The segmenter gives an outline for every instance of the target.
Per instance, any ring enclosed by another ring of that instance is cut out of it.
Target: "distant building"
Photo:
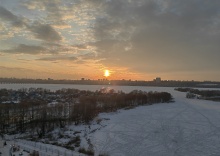
[[[161,82],[161,78],[159,77],[158,77],[154,80],[156,83],[160,83]]]
[[[84,81],[85,79],[86,78],[81,78],[81,81]]]

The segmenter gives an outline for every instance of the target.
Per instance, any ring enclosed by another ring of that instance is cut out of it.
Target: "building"
[[[161,78],[159,77],[158,77],[154,80],[156,83],[160,83],[161,82]]]

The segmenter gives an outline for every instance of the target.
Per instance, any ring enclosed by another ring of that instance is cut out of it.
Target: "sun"
[[[109,70],[105,70],[104,72],[104,76],[107,77],[111,76],[110,75],[110,74]]]

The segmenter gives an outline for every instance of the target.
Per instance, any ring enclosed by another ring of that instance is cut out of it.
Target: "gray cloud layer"
[[[67,57],[69,56],[58,56],[54,57],[46,57],[38,59],[38,60],[45,61],[63,61],[61,60],[68,61],[76,61],[77,59],[77,57],[71,56]]]
[[[28,28],[32,33],[33,31],[34,36],[39,39],[49,42],[60,41],[62,39],[58,32],[52,27],[50,25],[46,24],[42,24],[38,23],[40,24],[34,24],[33,26],[29,26]]]
[[[0,50],[5,53],[16,54],[21,54],[19,53],[26,54],[31,54],[33,55],[40,54],[46,51],[46,50],[45,48],[40,46],[36,46],[30,45],[21,44],[19,45],[18,46],[8,50]]]
[[[25,25],[25,23],[21,17],[18,17],[6,9],[4,7],[0,6],[0,18],[7,21],[11,22],[13,26],[17,27],[21,27]]]
[[[129,67],[132,69],[144,72],[164,72],[182,70],[206,70],[211,68],[217,70],[220,65],[218,59],[220,56],[219,52],[220,48],[218,42],[220,38],[220,22],[219,18],[220,14],[219,5],[220,7],[220,1],[216,0],[211,1],[203,0],[154,0],[140,0],[136,1],[120,0],[112,0],[105,3],[106,14],[104,18],[97,18],[94,29],[96,39],[99,41],[95,43],[98,49],[99,57],[106,58],[102,63],[109,65],[121,65]]]
[[[49,43],[45,43],[43,44],[42,45],[42,46],[35,45],[19,44],[19,45],[14,47],[10,49],[2,50],[0,50],[0,52],[11,54],[28,54],[32,55],[43,54],[51,54],[55,55],[60,53],[61,52],[67,52],[71,50],[71,49],[62,45],[58,44]]]

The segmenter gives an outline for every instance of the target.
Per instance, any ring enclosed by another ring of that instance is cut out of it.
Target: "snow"
[[[71,135],[80,135],[81,139],[81,147],[85,147],[87,149],[89,146],[88,139],[92,145],[96,155],[103,154],[107,154],[113,156],[144,156],[148,155],[153,156],[184,156],[188,155],[193,156],[219,156],[220,150],[220,102],[216,102],[197,99],[186,99],[186,93],[175,91],[174,88],[158,87],[117,86],[102,86],[96,85],[92,86],[84,85],[41,85],[43,86],[36,85],[36,88],[41,87],[54,90],[66,87],[71,88],[90,90],[94,91],[102,88],[103,87],[109,87],[110,89],[121,90],[125,92],[129,92],[133,90],[154,91],[165,91],[170,93],[173,95],[175,102],[171,103],[156,104],[148,106],[141,106],[128,110],[119,110],[118,112],[110,113],[102,113],[92,122],[90,126],[86,125],[77,126],[73,125],[69,127],[65,134]],[[57,149],[58,151],[67,155],[68,152],[72,153],[64,148],[54,146],[41,143],[37,143],[38,146],[34,145],[34,142],[28,142],[20,141],[19,145],[40,150],[42,152],[49,152],[48,155],[55,155]],[[73,134],[75,130],[81,133]],[[95,121],[101,120],[99,124]],[[59,140],[63,142],[67,140]]]
[[[22,150],[24,149],[20,148],[19,149],[19,150],[14,152],[12,151],[12,147],[15,143],[12,141],[7,141],[6,140],[7,144],[6,146],[0,146],[0,150],[1,154],[0,155],[3,156],[10,156],[10,153],[14,155],[15,156],[19,156],[20,153],[22,153],[22,156],[27,156],[30,154]]]
[[[16,143],[18,145],[22,148],[26,150],[27,151],[33,152],[34,151],[38,151],[40,156],[84,156],[84,154],[77,153],[77,152],[65,149],[65,148],[52,145],[40,143],[29,141],[21,140],[17,140]]]
[[[155,156],[175,156],[177,155],[182,156],[186,155],[197,156],[219,155],[220,151],[220,103],[209,101],[185,98],[185,93],[182,93],[172,90],[167,89],[171,92],[175,99],[175,103],[163,104],[157,104],[149,106],[143,106],[128,110],[121,110],[120,113],[112,115],[110,114],[100,114],[99,118],[111,118],[105,123],[107,126],[100,130],[93,133],[90,137],[95,149],[96,153],[106,153],[115,156],[131,156],[135,155],[142,156],[148,155]]]
[[[10,145],[6,145],[8,146],[0,146],[0,151],[3,156],[5,156],[9,155]]]

